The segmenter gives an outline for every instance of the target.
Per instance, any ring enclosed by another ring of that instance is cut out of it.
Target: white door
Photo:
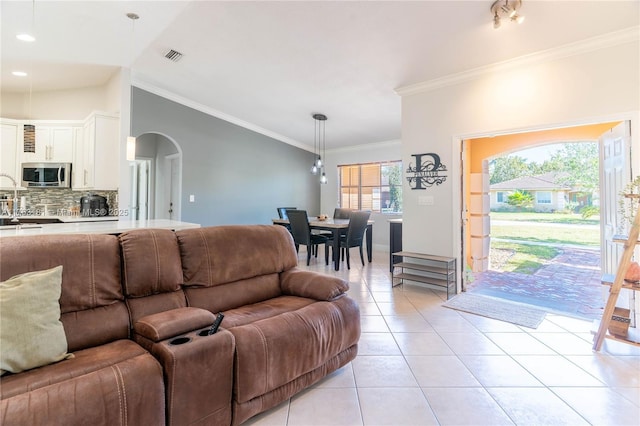
[[[136,162],[138,166],[138,186],[137,197],[138,201],[137,218],[139,220],[147,220],[149,217],[149,192],[150,181],[149,176],[150,164],[150,160],[137,160]]]
[[[130,215],[132,220],[137,220],[138,216],[138,164],[135,162],[130,162],[129,166],[130,170],[129,175],[130,173],[131,191],[130,208],[131,210]]]
[[[181,159],[180,154],[174,154],[166,157],[166,163],[165,174],[166,178],[165,183],[165,188],[167,212],[167,218],[173,220],[180,220],[181,216],[180,193]]]
[[[619,212],[619,205],[620,193],[631,179],[630,172],[630,122],[626,121],[600,136],[600,192],[601,238],[601,269],[604,274],[615,274],[621,256],[624,249],[622,244],[613,242],[613,236],[620,231],[619,227],[622,222]]]
[[[150,178],[151,160],[147,159],[139,159],[130,163],[131,187],[131,211],[132,219],[139,220],[146,220],[150,218],[150,189],[151,183]]]

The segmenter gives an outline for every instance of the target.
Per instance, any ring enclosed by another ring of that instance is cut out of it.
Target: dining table
[[[311,230],[317,230],[330,231],[332,234],[332,253],[334,265],[334,269],[338,272],[340,263],[340,236],[345,235],[349,225],[349,219],[337,219],[329,218],[321,220],[314,216],[309,216],[309,225]],[[374,221],[370,219],[368,222],[365,234],[367,259],[370,264],[372,261],[372,234]],[[272,221],[274,225],[289,225],[289,219],[284,219],[274,218]]]

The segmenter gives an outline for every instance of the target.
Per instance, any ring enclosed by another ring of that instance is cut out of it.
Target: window
[[[537,191],[536,194],[536,203],[539,204],[551,204],[552,200],[552,193],[548,191]]]
[[[497,203],[505,203],[507,198],[506,195],[506,193],[502,191],[498,191],[496,194],[497,199]]]
[[[339,166],[340,184],[340,207],[384,213],[402,213],[402,184],[401,180],[402,170],[402,165],[400,161],[392,162],[360,164]]]

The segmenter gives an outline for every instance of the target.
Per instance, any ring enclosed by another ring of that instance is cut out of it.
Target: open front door
[[[631,133],[630,122],[625,121],[604,134],[600,138],[600,187],[601,243],[601,271],[606,274],[615,274],[618,264],[624,248],[621,244],[613,242],[613,235],[617,233],[622,220],[619,210],[619,194],[631,179],[630,168],[631,159],[630,146]]]

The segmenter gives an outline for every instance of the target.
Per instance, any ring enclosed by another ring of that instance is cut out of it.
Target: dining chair
[[[350,217],[350,213],[355,210],[347,208],[346,208],[335,208],[333,218],[336,219],[349,219]]]
[[[317,258],[317,246],[320,244],[325,244],[325,263],[328,263],[328,246],[327,244],[328,238],[323,235],[312,234],[309,224],[308,216],[306,210],[288,210],[287,213],[292,235],[293,237],[297,253],[301,244],[307,246],[307,267],[310,263],[311,254],[314,252]]]
[[[288,219],[287,210],[295,210],[298,208],[294,207],[277,207],[277,211],[280,219]]]
[[[349,225],[346,234],[341,236],[339,245],[343,255],[342,257],[344,261],[344,254],[346,251],[346,256],[347,268],[350,269],[350,248],[359,247],[360,258],[363,266],[365,265],[363,253],[364,236],[367,228],[371,212],[369,211],[351,211],[349,218]],[[327,244],[331,244],[330,240]]]

